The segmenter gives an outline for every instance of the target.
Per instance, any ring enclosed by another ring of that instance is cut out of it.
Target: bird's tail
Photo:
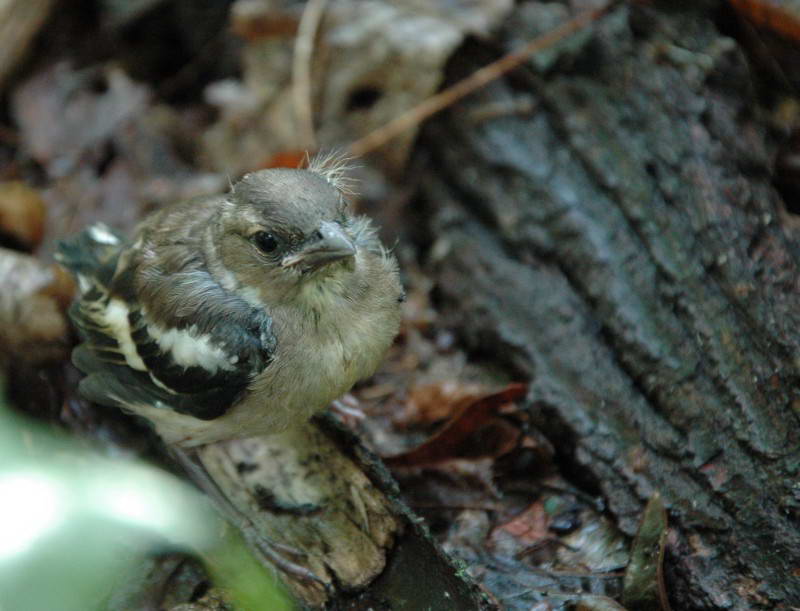
[[[86,292],[92,286],[98,284],[107,285],[114,273],[117,259],[123,245],[123,241],[121,237],[104,224],[98,223],[67,239],[59,242],[55,258],[58,262],[69,270],[77,277],[82,294]]]

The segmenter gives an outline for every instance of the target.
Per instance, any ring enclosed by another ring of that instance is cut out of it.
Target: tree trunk
[[[472,349],[503,362],[530,380],[529,407],[537,423],[554,441],[563,467],[573,479],[603,496],[624,532],[633,534],[645,501],[658,490],[663,496],[671,516],[666,581],[675,609],[785,608],[800,601],[800,457],[797,450],[799,431],[800,299],[796,229],[771,183],[773,144],[753,96],[752,81],[742,51],[715,25],[712,2],[684,4],[670,10],[642,2],[620,8],[601,20],[579,46],[564,47],[550,75],[532,64],[473,96],[429,124],[423,137],[423,197],[416,212],[426,215],[430,232],[429,266],[438,283],[439,306]],[[461,78],[499,53],[474,43],[455,57],[450,78]],[[522,3],[505,42],[524,40],[532,3]],[[521,95],[535,97],[531,115],[486,113],[500,104],[512,109]]]

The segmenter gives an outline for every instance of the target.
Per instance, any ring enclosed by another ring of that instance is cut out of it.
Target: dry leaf
[[[456,458],[475,458],[485,456],[499,457],[517,446],[521,435],[520,430],[495,416],[499,410],[506,405],[523,397],[527,390],[526,384],[511,384],[504,390],[484,396],[464,406],[440,432],[416,448],[399,455],[385,458],[386,463],[392,468],[428,465]],[[482,439],[476,439],[475,434],[482,434]]]
[[[550,520],[541,500],[537,500],[520,513],[508,521],[495,527],[490,534],[490,547],[506,556],[515,556],[521,552],[544,541],[553,538],[548,529]]]
[[[398,426],[407,427],[424,426],[445,420],[463,411],[465,407],[487,391],[484,385],[467,383],[456,380],[445,380],[433,383],[417,385],[411,388],[403,411],[393,419]]]
[[[61,62],[35,74],[14,91],[12,98],[12,111],[19,128],[22,143],[32,157],[45,166],[51,176],[63,176],[73,171],[87,154],[101,155],[98,147],[108,140],[121,125],[145,111],[149,94],[146,88],[135,83],[120,69],[82,71],[74,69],[68,62]]]
[[[467,34],[486,34],[506,16],[514,3],[510,0],[400,0],[339,0],[326,3],[318,33],[310,42],[311,58],[301,69],[310,73],[311,95],[303,95],[302,104],[311,107],[317,141],[322,148],[344,146],[383,125],[433,94],[441,84],[445,63]],[[293,66],[296,38],[302,14],[296,4],[264,0],[237,0],[232,9],[232,29],[247,41],[243,56],[242,98],[246,99],[249,110],[231,113],[223,106],[221,121],[205,135],[205,149],[212,166],[234,174],[253,169],[253,165],[281,151],[310,145],[300,134],[308,130],[307,119],[298,117],[297,76]],[[414,127],[379,152],[388,166],[402,168],[417,133]]]
[[[0,0],[0,84],[10,74],[24,56],[31,42],[46,20],[53,4],[53,0]]]
[[[264,2],[257,0],[238,0],[233,6],[231,13],[231,28],[234,33],[249,42],[255,42],[271,38],[278,38],[296,35],[301,16],[301,5],[282,7],[277,7],[274,2],[267,11]]]
[[[641,610],[652,610],[669,611],[670,607],[666,593],[663,576],[663,561],[667,531],[667,513],[661,495],[656,492],[647,504],[635,539],[631,551],[631,557],[624,579],[623,604],[632,611]]]
[[[302,150],[288,150],[278,152],[272,155],[259,166],[259,169],[274,168],[295,168],[302,167],[304,163],[308,158],[309,152]]]
[[[19,181],[0,182],[0,239],[7,239],[9,247],[20,247],[26,250],[33,250],[40,244],[44,231],[45,208],[43,200],[38,191]]]
[[[730,4],[735,8],[740,15],[757,26],[765,28],[795,41],[800,40],[800,9],[796,2],[788,2],[784,0],[729,0]]]
[[[55,266],[44,265],[35,258],[5,249],[0,249],[0,286],[4,287],[0,295],[0,365],[13,360],[29,364],[36,364],[58,359],[66,358],[68,346],[68,328],[63,308],[71,297],[74,287],[69,284],[64,274]]]

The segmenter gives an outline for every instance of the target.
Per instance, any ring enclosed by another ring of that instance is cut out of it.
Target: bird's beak
[[[357,252],[353,242],[344,232],[338,224],[330,222],[323,222],[320,226],[318,232],[321,237],[305,245],[300,251],[285,258],[282,262],[282,267],[293,267],[300,266],[312,268],[318,268],[333,262],[353,256]]]

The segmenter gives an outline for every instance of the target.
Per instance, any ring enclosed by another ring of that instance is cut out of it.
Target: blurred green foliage
[[[113,459],[78,448],[70,439],[11,413],[7,406],[0,386],[0,609],[18,611],[86,611],[106,609],[114,586],[147,555],[166,549],[182,548],[203,558],[216,584],[228,594],[236,608],[248,611],[280,611],[294,608],[270,574],[252,558],[236,532],[222,522],[204,496],[180,480],[150,465],[126,459]]]

